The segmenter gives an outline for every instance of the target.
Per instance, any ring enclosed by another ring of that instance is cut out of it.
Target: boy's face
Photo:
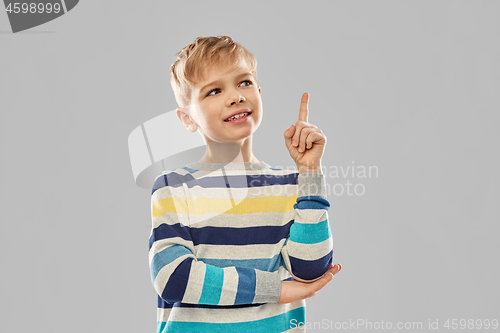
[[[196,123],[190,130],[195,131],[199,126],[207,142],[213,141],[220,142],[232,142],[240,145],[252,136],[262,120],[262,108],[261,91],[245,62],[241,61],[239,66],[235,70],[219,69],[209,69],[204,71],[204,77],[199,79],[192,88],[190,113]],[[225,121],[235,113],[251,113],[238,121]]]

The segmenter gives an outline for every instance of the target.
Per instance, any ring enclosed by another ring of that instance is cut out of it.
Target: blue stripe
[[[237,272],[239,277],[237,293],[236,295],[234,304],[251,304],[255,296],[256,276],[255,270],[252,268],[240,267],[236,267]]]
[[[198,304],[180,303],[182,302],[168,303],[166,302],[158,296],[158,308],[171,308],[175,307],[182,308],[198,308],[217,309],[221,309],[228,308],[226,309],[239,308],[244,308],[255,307],[263,305],[264,303],[245,304],[233,305],[214,305]]]
[[[198,169],[193,169],[186,166],[185,165],[182,169],[186,170],[191,173],[193,173],[199,171]]]
[[[175,244],[155,254],[151,262],[150,267],[152,281],[153,285],[159,271],[165,266],[169,264],[176,259],[184,255],[188,254],[192,254],[192,252],[184,246],[177,244]]]
[[[289,257],[293,275],[299,278],[306,280],[312,280],[323,275],[328,270],[332,263],[333,259],[333,251],[331,251],[326,255],[319,259],[311,261],[307,260],[304,260],[290,256]]]
[[[275,175],[271,174],[257,175],[232,175],[226,176],[204,177],[200,179],[196,179],[190,174],[182,175],[172,171],[171,173],[158,177],[153,184],[152,194],[157,190],[166,186],[175,187],[183,186],[183,184],[186,184],[188,188],[199,186],[203,188],[227,188],[230,183],[231,188],[246,188],[281,185],[297,185],[298,173],[294,173],[286,175]]]
[[[180,223],[170,225],[164,223],[153,229],[149,242],[149,250],[155,241],[175,237],[179,237],[187,241],[192,241],[194,245],[204,244],[221,245],[239,245],[262,244],[277,244],[283,239],[288,237],[293,220],[282,226],[266,226],[239,228],[227,227],[216,227],[210,226],[198,228],[189,228]]]
[[[299,307],[301,308],[294,309],[282,314],[259,320],[234,323],[217,323],[195,322],[168,321],[168,323],[162,322],[157,322],[157,333],[167,333],[177,332],[181,333],[190,332],[207,332],[230,333],[278,332],[282,332],[294,328],[296,328],[299,323],[305,323],[305,307]]]
[[[193,177],[191,174],[183,175],[179,174],[175,172],[171,172],[167,174],[165,174],[157,178],[154,183],[152,189],[152,194],[157,190],[166,186],[174,187],[178,187],[183,185],[184,183],[191,182],[195,179]]]
[[[297,198],[297,203],[292,207],[295,209],[319,209],[326,210],[328,211],[330,207],[330,204],[328,200],[323,197],[319,196],[302,196]]]
[[[226,227],[214,227],[210,226],[198,228],[190,228],[193,245],[205,244],[220,245],[238,245],[261,244],[277,244],[283,239],[288,237],[293,220],[282,226],[269,226],[247,227],[240,228]]]
[[[263,174],[259,175],[233,175],[213,177],[207,177],[193,181],[187,184],[189,188],[197,185],[202,187],[213,188],[220,188],[227,187],[229,183],[232,188],[246,188],[267,186],[280,185],[297,185],[298,174],[281,175]]]
[[[236,267],[245,267],[257,269],[265,271],[274,272],[278,270],[282,259],[281,254],[277,254],[271,258],[253,259],[216,259],[198,258],[198,260],[203,262],[207,264],[223,268],[235,266]]]
[[[188,281],[190,271],[193,258],[187,258],[182,262],[181,262],[175,270],[170,276],[168,281],[162,293],[161,298],[169,303],[173,303],[182,301]]]
[[[185,240],[189,241],[191,240],[190,229],[180,223],[178,223],[171,225],[163,223],[157,227],[153,229],[149,241],[149,248],[150,250],[154,242],[160,240],[168,238],[179,237]]]
[[[201,296],[198,303],[203,304],[214,305],[218,305],[221,295],[224,276],[224,272],[222,268],[214,267],[216,266],[206,265],[206,269],[205,274]]]
[[[290,240],[297,243],[306,244],[313,244],[322,242],[328,239],[331,235],[331,231],[329,226],[328,219],[314,224],[294,222],[290,229]]]

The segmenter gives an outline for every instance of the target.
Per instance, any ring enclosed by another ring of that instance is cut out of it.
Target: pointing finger
[[[307,92],[302,95],[301,103],[299,111],[299,121],[309,122],[308,121],[308,110],[309,92],[308,94]]]

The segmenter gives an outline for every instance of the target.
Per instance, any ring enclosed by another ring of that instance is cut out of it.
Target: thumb
[[[323,277],[316,281],[312,283],[313,285],[312,287],[317,291],[321,290],[324,287],[331,281],[332,281],[334,274],[329,270]]]
[[[291,125],[284,133],[285,142],[287,147],[289,147],[291,144],[293,135],[295,134],[295,126],[293,125]]]

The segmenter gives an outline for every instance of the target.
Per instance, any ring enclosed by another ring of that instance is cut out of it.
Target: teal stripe
[[[295,222],[292,225],[290,229],[290,240],[297,243],[306,244],[313,244],[325,241],[331,236],[331,231],[329,226],[328,219],[315,224],[310,224]]]
[[[305,323],[305,307],[301,307],[289,311],[283,314],[255,321],[232,323],[218,323],[192,322],[170,321],[166,323],[162,322],[157,322],[157,333],[167,333],[177,332],[181,333],[190,332],[207,332],[230,333],[278,332],[282,332],[297,327],[299,323]]]
[[[188,254],[193,254],[190,250],[184,246],[177,244],[169,247],[155,254],[151,262],[150,267],[152,281],[153,285],[158,273],[162,268],[181,256]]]
[[[168,323],[164,322],[157,322],[157,329],[156,333],[161,333],[166,332],[166,324]]]
[[[218,305],[221,295],[224,276],[224,272],[222,268],[217,267],[209,265],[206,265],[206,269],[203,286],[202,293],[198,303],[201,304],[214,305]]]

